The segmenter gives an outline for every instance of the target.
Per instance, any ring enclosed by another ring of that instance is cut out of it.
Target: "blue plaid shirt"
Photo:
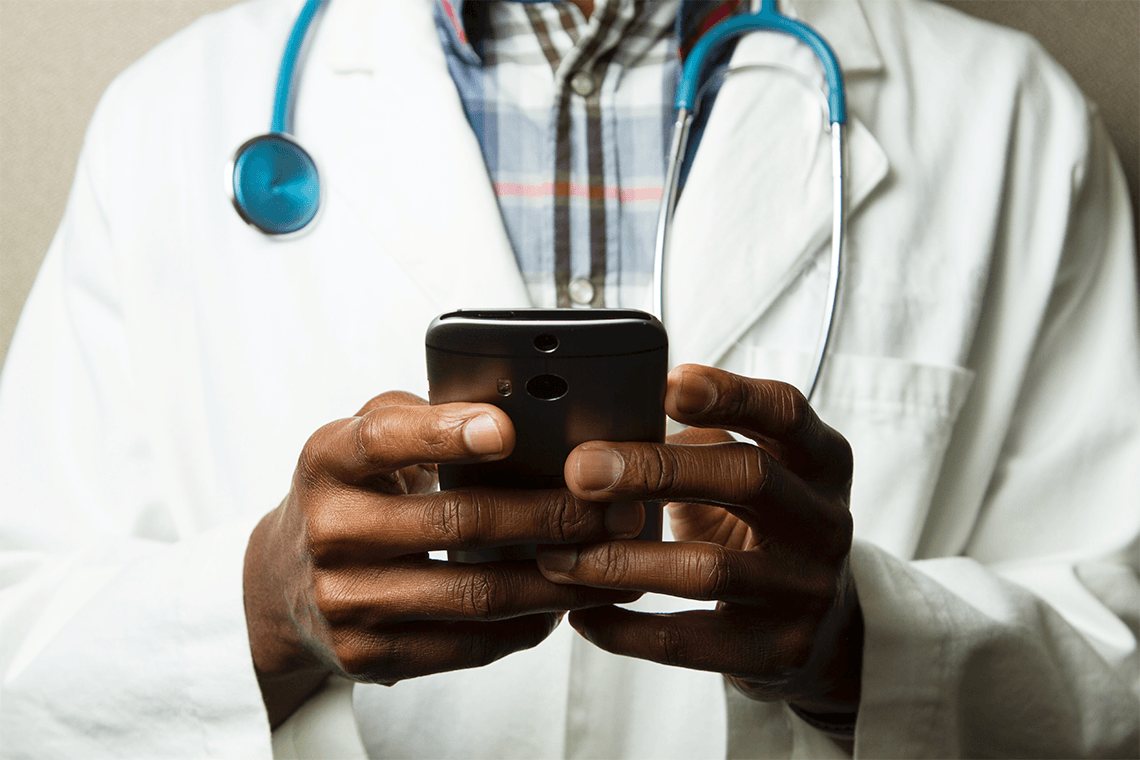
[[[713,24],[743,6],[741,2],[699,2],[676,0],[599,0],[590,20],[569,2],[471,2],[440,0],[436,9],[436,27],[470,124],[479,140],[509,238],[534,306],[649,308],[654,241],[665,170],[665,156],[674,118],[672,103],[679,72],[678,38],[684,50]]]

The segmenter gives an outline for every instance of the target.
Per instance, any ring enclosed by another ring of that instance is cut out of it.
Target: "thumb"
[[[701,445],[731,442],[735,440],[727,431],[715,428],[706,428],[686,427],[680,431],[668,436],[666,442],[670,444],[683,445]]]

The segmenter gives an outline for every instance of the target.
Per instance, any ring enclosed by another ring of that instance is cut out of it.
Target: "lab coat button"
[[[595,289],[592,283],[587,278],[577,278],[570,282],[568,286],[568,293],[571,299],[575,304],[584,305],[592,303],[595,295]]]
[[[595,81],[593,76],[585,71],[578,71],[572,77],[570,81],[571,88],[579,95],[583,97],[589,96],[595,89]]]

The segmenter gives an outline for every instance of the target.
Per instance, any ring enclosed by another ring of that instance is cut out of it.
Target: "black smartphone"
[[[504,410],[514,425],[517,440],[511,456],[495,462],[439,465],[440,489],[478,486],[535,489],[564,487],[563,468],[566,457],[577,445],[591,440],[662,442],[665,435],[664,395],[668,365],[668,340],[662,323],[647,312],[627,309],[519,309],[511,310],[461,310],[440,315],[431,324],[425,336],[430,404],[460,401],[490,403]],[[535,558],[534,545],[449,553],[449,559],[466,562]],[[646,524],[639,538],[657,541],[661,538],[661,505],[646,504]]]

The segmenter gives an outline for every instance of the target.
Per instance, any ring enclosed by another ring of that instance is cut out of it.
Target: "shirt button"
[[[595,295],[595,289],[592,283],[587,278],[577,278],[570,282],[568,286],[568,293],[572,301],[579,305],[584,305],[592,303]]]
[[[593,76],[587,72],[579,70],[571,78],[570,83],[571,87],[579,96],[586,97],[593,93],[595,86],[595,81]]]

